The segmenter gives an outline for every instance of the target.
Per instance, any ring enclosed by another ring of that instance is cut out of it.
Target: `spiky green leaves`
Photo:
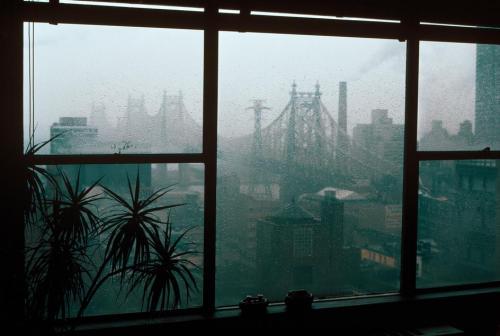
[[[74,185],[71,184],[70,180],[64,172],[60,172],[63,182],[62,190],[57,192],[55,199],[51,200],[52,205],[53,227],[54,233],[62,236],[62,238],[69,241],[73,240],[78,243],[85,244],[98,233],[98,227],[101,219],[95,214],[97,209],[96,202],[102,199],[100,193],[96,193],[95,190],[101,179],[98,180],[90,186],[86,188],[82,188],[80,184],[80,169]]]
[[[39,245],[28,254],[28,270],[27,274],[29,295],[27,301],[28,314],[29,318],[37,320],[43,319],[54,320],[58,318],[64,319],[69,315],[71,302],[80,302],[85,293],[85,278],[91,279],[89,269],[91,262],[86,253],[86,246],[82,246],[59,236],[49,235],[46,239],[42,240]]]
[[[103,186],[103,188],[110,199],[115,202],[115,206],[110,215],[105,218],[103,233],[109,233],[108,241],[106,251],[106,255],[110,257],[112,270],[116,270],[120,268],[124,268],[131,262],[138,264],[149,261],[150,239],[154,234],[160,225],[164,224],[157,214],[162,211],[182,205],[178,204],[155,206],[155,202],[172,189],[167,188],[163,188],[156,191],[146,197],[141,197],[141,185],[138,172],[134,188],[128,176],[127,179],[129,194],[127,198],[119,195],[107,187]]]
[[[192,270],[197,267],[190,259],[196,252],[189,249],[180,249],[180,244],[189,230],[184,232],[174,239],[169,215],[166,221],[160,220],[158,213],[166,211],[183,204],[153,205],[172,189],[162,188],[146,197],[141,197],[140,182],[139,174],[136,175],[135,187],[127,177],[129,194],[127,199],[119,195],[108,188],[103,187],[107,195],[115,202],[117,207],[110,216],[105,219],[104,232],[109,231],[108,244],[106,250],[106,254],[110,260],[112,271],[116,272],[122,269],[122,280],[126,275],[130,275],[131,284],[129,294],[143,285],[143,307],[146,306],[148,311],[164,310],[170,306],[178,307],[184,297],[189,300],[191,291],[198,288]],[[184,287],[185,294],[181,291]]]
[[[151,247],[150,256],[147,261],[136,265],[132,269],[132,277],[131,287],[129,293],[139,287],[143,286],[143,305],[147,306],[147,311],[164,310],[170,307],[177,309],[182,302],[182,297],[189,301],[191,291],[197,289],[196,281],[193,275],[193,270],[198,266],[189,259],[198,253],[188,248],[181,248],[180,244],[183,239],[190,230],[185,231],[173,240],[172,227],[170,221],[167,221],[165,230],[159,230],[155,228],[150,237],[150,241]],[[181,292],[184,287],[185,293]]]
[[[32,234],[34,243],[26,252],[26,276],[28,287],[27,307],[30,318],[52,320],[68,317],[75,303],[80,305],[76,318],[81,317],[101,286],[116,276],[121,277],[120,287],[130,283],[129,294],[142,288],[143,294],[143,306],[152,311],[179,307],[182,302],[189,299],[192,292],[197,286],[193,271],[197,266],[193,262],[196,252],[190,249],[190,245],[183,244],[188,231],[178,234],[173,231],[169,216],[170,210],[183,204],[167,204],[161,199],[172,189],[164,188],[148,194],[142,189],[138,171],[134,184],[127,176],[128,194],[120,194],[101,184],[99,180],[86,187],[81,184],[80,169],[74,179],[70,179],[63,171],[59,170],[59,174],[51,177],[54,184],[50,199],[43,194],[47,190],[39,190],[43,199],[43,206],[37,207],[39,224]],[[105,254],[97,262],[88,256],[92,254]],[[100,243],[91,248],[97,238],[104,243],[102,250]],[[98,206],[103,210],[100,214],[96,211]],[[102,197],[101,189],[107,197]]]
[[[46,141],[36,144],[30,145],[26,148],[25,153],[26,164],[24,169],[26,190],[25,191],[25,203],[24,212],[26,225],[29,227],[33,227],[37,222],[37,215],[39,211],[44,209],[46,205],[46,184],[57,187],[57,184],[52,176],[45,168],[37,166],[29,162],[39,151],[62,133],[55,136]]]
[[[59,172],[64,185],[57,188],[53,199],[44,199],[46,204],[38,209],[39,213],[39,239],[34,247],[27,250],[27,277],[28,291],[27,304],[29,309],[28,314],[35,319],[49,319],[64,318],[68,315],[71,302],[80,302],[85,293],[85,278],[90,278],[90,271],[91,261],[87,255],[90,240],[98,231],[99,219],[95,212],[96,208],[95,202],[100,199],[99,194],[94,194],[95,188],[99,181],[86,188],[80,186],[80,171],[73,186],[65,173]]]

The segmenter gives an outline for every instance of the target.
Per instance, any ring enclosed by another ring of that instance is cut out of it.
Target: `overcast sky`
[[[92,103],[105,104],[109,121],[113,124],[124,114],[128,96],[139,97],[144,96],[148,113],[153,114],[159,110],[163,89],[172,94],[183,93],[187,109],[194,119],[202,123],[203,35],[201,31],[90,26],[35,24],[35,108],[37,131],[43,139],[47,136],[50,125],[62,116],[89,116]],[[404,117],[405,43],[391,40],[384,40],[227,32],[220,34],[219,89],[219,133],[225,136],[236,136],[250,133],[253,129],[252,114],[246,110],[252,99],[264,99],[271,109],[263,118],[264,127],[282,111],[288,101],[292,82],[296,81],[299,91],[312,91],[317,80],[321,86],[323,102],[336,120],[338,99],[338,81],[348,81],[348,129],[350,134],[357,123],[369,123],[371,109],[386,108],[396,123],[402,123]],[[463,119],[473,119],[475,65],[475,45],[422,43],[421,51],[419,135],[428,128],[432,119],[443,119],[445,127],[454,132]],[[27,32],[24,46],[28,46]],[[25,65],[29,60],[25,52]]]

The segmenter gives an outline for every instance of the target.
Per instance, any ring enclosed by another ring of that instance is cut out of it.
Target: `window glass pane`
[[[234,305],[247,295],[263,294],[272,301],[282,301],[289,290],[306,289],[319,298],[397,291],[399,287],[402,175],[404,133],[405,43],[385,40],[262,34],[245,34],[224,32],[220,34],[219,113],[217,216],[217,282],[216,297],[218,305]]]
[[[100,26],[34,24],[34,31],[25,23],[25,74],[24,101],[25,147],[29,145],[30,134],[34,134],[34,144],[56,136],[52,142],[40,150],[41,154],[182,153],[201,151],[202,135],[202,91],[203,35],[202,31]]]
[[[500,146],[500,94],[500,46],[495,45],[427,42],[422,42],[420,50],[418,134],[420,150],[479,150],[489,147],[493,150],[498,150]]]
[[[40,180],[30,191],[32,211],[26,214],[26,265],[28,285],[27,310],[32,318],[63,318],[63,310],[66,317],[75,317],[86,301],[87,294],[91,299],[83,312],[85,316],[149,311],[151,306],[155,310],[165,310],[202,306],[203,272],[203,255],[204,166],[200,164],[184,164],[132,164],[40,166],[30,176],[38,176]],[[43,198],[38,197],[36,190],[40,191]]]
[[[417,287],[434,287],[500,280],[500,224],[498,218],[498,198],[500,187],[498,173],[500,165],[498,160],[464,160],[460,161],[424,161],[420,163],[419,210],[418,224],[417,277]]]

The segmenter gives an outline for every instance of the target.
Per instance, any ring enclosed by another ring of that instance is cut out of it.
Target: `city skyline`
[[[183,92],[187,109],[194,119],[201,124],[202,114],[202,55],[203,37],[201,32],[195,31],[67,25],[35,24],[35,121],[38,133],[43,133],[40,139],[47,137],[50,124],[62,116],[88,116],[92,104],[104,104],[111,124],[121,116],[128,96],[138,98],[144,95],[149,113],[154,114],[161,104],[161,99],[164,89],[169,95]],[[263,99],[273,109],[262,118],[264,126],[276,117],[286,105],[290,85],[295,80],[302,90],[311,91],[317,81],[321,82],[324,103],[336,113],[339,81],[348,81],[350,86],[350,133],[356,122],[368,121],[371,108],[386,108],[393,111],[397,120],[402,121],[404,105],[404,42],[364,39],[309,37],[291,35],[220,33],[219,132],[228,137],[251,132],[252,117],[244,111],[252,99]],[[295,60],[288,60],[281,54],[285,49],[294,50]],[[60,92],[58,100],[49,99],[57,86]],[[377,94],[376,86],[384,90],[385,99]],[[378,80],[383,74],[388,75],[384,83]],[[54,77],[53,73],[65,73],[64,77]],[[28,109],[27,95],[24,110]],[[25,53],[25,65],[29,61]],[[309,60],[301,66],[302,60]]]
[[[292,286],[306,286],[321,297],[367,294],[397,291],[401,256],[401,232],[403,216],[404,76],[404,44],[393,41],[335,38],[261,36],[257,41],[254,34],[226,33],[227,40],[221,37],[219,89],[219,134],[231,125],[232,135],[219,139],[217,151],[216,217],[217,241],[217,300],[220,305],[233,304],[248,293],[262,292],[275,300]],[[86,91],[73,102],[75,109],[82,109],[81,101],[93,104],[92,116],[78,119],[71,108],[63,109],[64,104],[71,106],[74,92],[61,97],[59,111],[44,115],[54,135],[64,132],[50,144],[51,151],[58,154],[107,153],[191,152],[188,144],[174,144],[175,139],[195,141],[198,146],[202,140],[200,126],[201,110],[183,103],[201,98],[179,84],[166,89],[161,85],[163,72],[148,64],[133,64],[128,68],[117,62],[109,73],[99,73],[96,80],[89,71],[81,82],[84,87],[98,79],[111,78],[97,87],[104,100],[96,100]],[[477,279],[490,279],[495,276],[493,252],[500,235],[493,231],[497,167],[489,162],[422,164],[419,193],[418,284],[424,287],[429,284],[454,282],[455,273],[464,275],[459,280],[467,280],[471,270],[480,269]],[[429,120],[432,126],[428,144],[467,143],[473,134],[473,122],[464,122],[463,111],[470,113],[472,98],[458,89],[464,71],[470,75],[469,68],[460,69],[458,77],[452,77],[448,86],[439,87],[450,64],[427,68],[423,60],[420,82],[422,91],[419,130]],[[178,197],[190,202],[199,214],[203,213],[203,164],[196,168],[189,164],[150,164],[142,164],[145,183],[150,189],[171,181],[180,185]],[[103,175],[120,190],[126,190],[126,178],[135,165],[120,165],[127,171],[119,175],[112,165],[84,165],[73,169],[83,174],[82,185],[89,185]],[[137,73],[145,78],[152,69],[155,87],[128,86],[127,80],[109,96],[114,70],[131,77]],[[452,217],[461,231],[453,235],[445,234],[450,214],[465,210],[465,215]],[[439,122],[440,113],[452,114],[460,130],[457,134],[445,126],[450,119]],[[176,64],[164,62],[161,54],[151,59],[173,71]],[[278,63],[273,60],[285,51],[295,54]],[[466,252],[450,253],[457,242],[466,247]],[[438,272],[445,258],[457,261],[446,264],[450,271]],[[128,152],[120,144],[121,140],[138,147]],[[71,168],[50,166],[55,175]],[[105,113],[121,120],[114,128]],[[350,55],[364,46],[369,46],[364,55]],[[465,100],[464,109],[451,113],[462,101],[457,95]],[[456,45],[442,45],[445,51],[456,51]],[[473,253],[486,241],[484,253]],[[263,52],[248,53],[250,45]],[[44,95],[51,89],[50,85],[41,87]],[[429,49],[424,46],[422,57],[427,58]],[[266,285],[274,277],[277,287]],[[481,263],[476,269],[470,266],[471,262]],[[342,270],[339,278],[331,269]],[[190,221],[190,209],[183,220]],[[253,98],[262,98],[260,107]],[[352,62],[347,62],[347,55],[354,56]],[[104,60],[97,68],[106,69]],[[204,237],[200,234],[197,239],[201,245]],[[176,68],[185,78],[190,76]]]
[[[152,114],[160,107],[162,94],[166,90],[169,95],[183,92],[187,109],[194,119],[201,123],[202,95],[202,34],[196,31],[84,26],[36,24],[35,44],[37,57],[35,72],[35,124],[39,141],[48,138],[49,125],[62,116],[88,116],[93,104],[106,106],[109,122],[113,125],[123,113],[128,96],[145,98],[148,112]],[[339,80],[350,84],[348,133],[352,134],[355,125],[370,120],[370,110],[380,108],[390,110],[396,123],[402,123],[404,107],[404,43],[369,39],[317,37],[289,35],[221,33],[219,96],[219,131],[222,136],[228,137],[251,132],[252,116],[244,113],[251,99],[264,99],[272,109],[263,118],[264,126],[280,113],[286,104],[288,87],[294,80],[300,83],[301,90],[310,90],[318,80],[321,84],[324,103],[336,113]],[[475,44],[439,43],[426,42],[421,45],[421,79],[418,135],[419,139],[431,129],[432,119],[443,120],[444,125],[452,134],[458,131],[460,122],[467,119],[474,123],[474,100]],[[300,71],[301,62],[287,60],[281,53],[287,49],[295,51],[297,60],[310,59],[306,71]],[[48,99],[56,86],[61,92],[61,99]],[[283,79],[270,82],[265,78],[270,71]],[[146,65],[134,64],[134,59],[149,59]],[[158,42],[163,40],[173,46],[174,54],[168,46],[163,47]],[[66,74],[65,78],[52,77],[53,72]],[[439,97],[448,97],[444,107]],[[25,95],[25,111],[28,111],[28,99]],[[234,62],[236,49],[239,62]],[[245,83],[238,79],[246,75]],[[92,62],[92,72],[88,66]],[[129,70],[123,73],[120,68]],[[377,94],[382,89],[383,95]]]

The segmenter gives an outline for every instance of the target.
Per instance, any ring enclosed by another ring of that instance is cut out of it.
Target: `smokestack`
[[[339,82],[339,99],[338,116],[338,120],[339,128],[345,132],[347,132],[347,83],[343,81]]]

